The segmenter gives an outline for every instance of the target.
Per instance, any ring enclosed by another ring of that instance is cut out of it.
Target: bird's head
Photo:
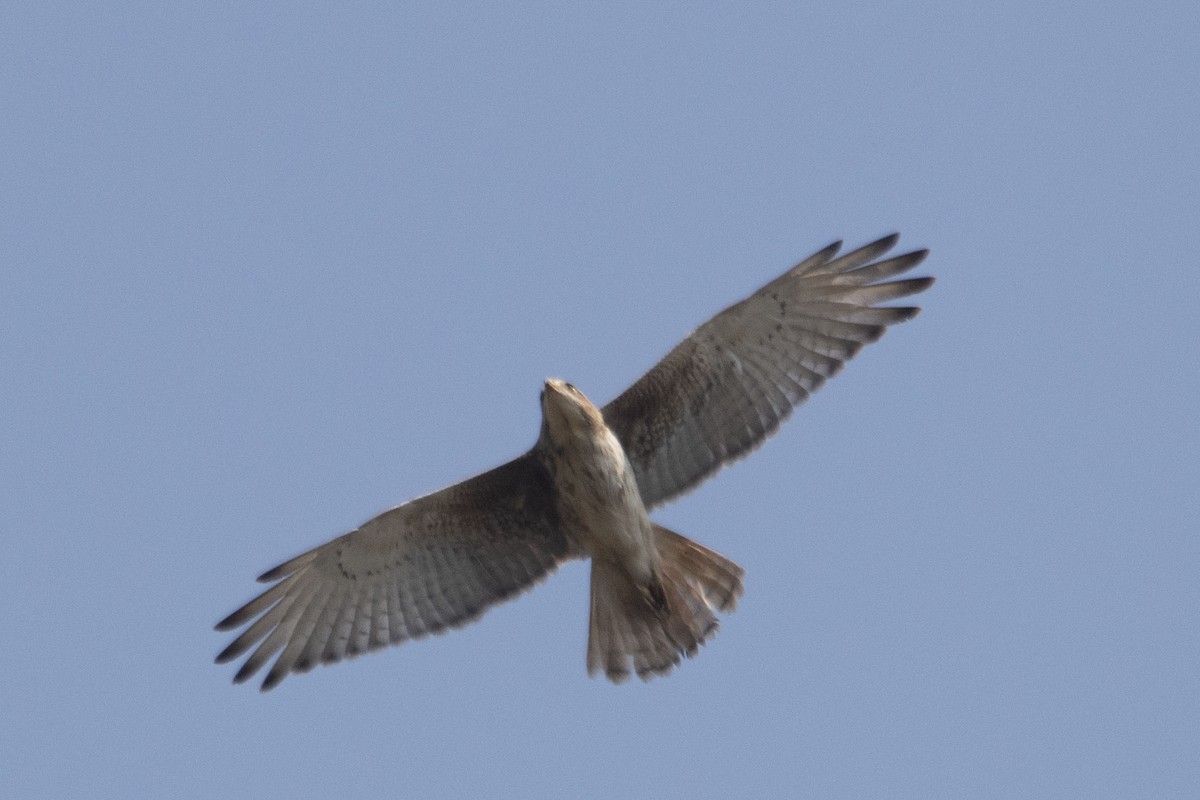
[[[547,379],[542,392],[541,400],[544,419],[553,440],[562,441],[570,435],[582,433],[590,433],[604,427],[604,421],[600,411],[590,402],[586,396],[571,384],[557,379]]]

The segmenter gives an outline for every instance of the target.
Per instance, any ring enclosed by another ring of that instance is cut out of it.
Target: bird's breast
[[[560,516],[567,534],[593,557],[607,558],[628,565],[631,573],[643,572],[636,564],[652,559],[650,525],[640,495],[634,474],[622,448],[613,433],[606,428],[557,442],[553,476]]]

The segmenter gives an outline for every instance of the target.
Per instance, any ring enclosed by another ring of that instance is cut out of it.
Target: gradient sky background
[[[277,4],[145,2],[140,4],[8,3],[0,14],[0,485],[4,549],[0,559],[0,772],[10,797],[903,797],[1194,797],[1200,782],[1200,473],[1197,224],[1200,220],[1200,9],[1195,3],[607,3],[601,11],[567,3]],[[932,247],[924,314],[864,352],[764,449],[655,517],[744,564],[748,594],[708,647],[665,680],[614,687],[584,675],[588,567],[579,563],[470,628],[290,679],[266,696],[211,661],[229,639],[210,627],[254,592],[257,573],[396,504],[502,462],[533,443],[542,378],[565,377],[606,402],[706,318],[834,238],[856,245],[897,229],[904,248]]]

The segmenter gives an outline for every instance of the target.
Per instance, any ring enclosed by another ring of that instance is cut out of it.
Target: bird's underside
[[[493,605],[530,587],[566,560],[587,557],[593,559],[587,668],[619,682],[633,672],[644,678],[665,673],[700,646],[718,626],[714,611],[731,611],[742,591],[742,569],[722,556],[648,521],[647,512],[685,493],[725,465],[762,444],[790,414],[866,344],[877,340],[890,324],[911,319],[920,309],[878,305],[927,290],[933,278],[895,279],[925,259],[923,250],[883,259],[899,237],[891,235],[838,258],[839,243],[828,246],[698,328],[630,388],[600,410],[570,384],[548,379],[542,394],[542,430],[532,450],[500,467],[384,512],[357,529],[279,565],[258,579],[274,585],[217,624],[218,631],[248,626],[216,659],[220,664],[250,652],[234,679],[242,683],[275,657],[262,686],[268,690],[289,674],[469,623]]]

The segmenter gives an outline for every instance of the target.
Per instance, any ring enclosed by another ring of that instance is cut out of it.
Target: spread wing
[[[749,297],[716,315],[675,347],[659,364],[603,409],[604,419],[620,440],[633,467],[646,508],[659,505],[687,491],[722,467],[762,444],[792,412],[863,347],[880,338],[890,324],[911,319],[920,309],[913,307],[877,307],[881,303],[925,291],[933,282],[932,277],[888,281],[914,267],[928,254],[923,250],[876,261],[895,245],[899,235],[894,234],[837,258],[840,241],[819,251]]]
[[[272,569],[258,579],[276,584],[216,625],[217,630],[229,630],[254,622],[215,659],[220,664],[236,658],[258,645],[233,679],[239,683],[253,676],[275,653],[280,653],[261,686],[266,691],[292,672],[305,672],[319,663],[331,663],[375,649],[471,622],[491,606],[530,586],[573,555],[557,523],[548,474],[531,452],[491,471],[387,511],[357,529]]]

